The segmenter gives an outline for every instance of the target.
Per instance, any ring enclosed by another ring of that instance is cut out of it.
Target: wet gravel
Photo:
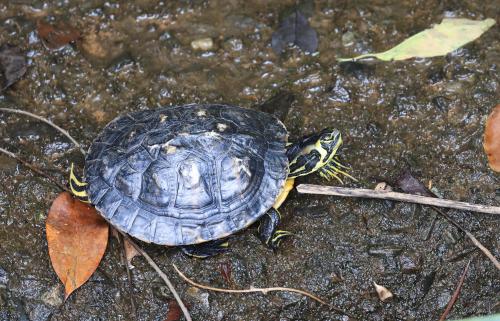
[[[499,101],[500,34],[497,25],[476,41],[444,57],[385,63],[337,63],[334,58],[384,50],[446,17],[500,18],[497,1],[326,1],[304,2],[299,5],[318,34],[319,48],[315,54],[307,54],[296,48],[288,48],[279,56],[271,49],[271,35],[294,6],[294,1],[136,1],[22,1],[0,2],[0,44],[15,44],[27,55],[28,67],[24,77],[0,95],[0,107],[23,109],[46,117],[66,129],[86,147],[106,123],[123,112],[196,102],[228,103],[275,113],[284,120],[293,140],[326,127],[336,127],[343,132],[344,144],[340,156],[360,183],[348,181],[345,186],[372,188],[378,181],[394,179],[401,169],[410,167],[416,176],[447,198],[497,206],[500,200],[499,179],[488,167],[482,148],[482,133],[487,114]],[[254,227],[233,236],[229,253],[205,260],[188,259],[176,249],[143,244],[147,251],[171,277],[196,320],[437,320],[450,298],[466,263],[472,261],[461,295],[449,317],[456,318],[500,312],[498,272],[461,232],[428,209],[412,204],[292,194],[282,207],[283,228],[294,233],[275,254],[260,244]],[[59,192],[56,187],[0,154],[0,292],[0,320],[133,320],[127,278],[118,242],[112,237],[105,257],[92,279],[63,303],[63,289],[51,267],[47,249],[44,222],[51,202]],[[71,161],[82,167],[83,158],[58,132],[36,121],[2,113],[0,117],[0,146],[18,154],[65,183]],[[164,320],[173,296],[145,261],[137,257],[133,263],[133,295],[137,304],[137,320]],[[350,314],[354,319],[300,296],[288,293],[236,295],[214,293],[192,288],[174,274],[172,263],[197,281],[219,287],[286,286],[309,290]],[[500,257],[499,219],[491,216],[449,210],[451,216],[473,233],[496,257]],[[35,31],[39,20],[54,24],[64,22],[78,29],[83,36],[77,43],[54,50],[48,49]],[[380,303],[373,286],[373,281],[392,290],[394,299]],[[317,174],[299,179],[300,182],[327,184]],[[224,278],[220,266],[231,267],[231,280]]]

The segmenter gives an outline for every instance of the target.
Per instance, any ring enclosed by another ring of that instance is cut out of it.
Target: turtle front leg
[[[287,231],[277,229],[281,219],[281,216],[278,209],[286,198],[293,187],[294,183],[294,178],[289,178],[286,182],[283,190],[277,199],[273,207],[267,211],[265,215],[260,219],[260,224],[258,230],[259,239],[268,247],[274,250],[277,249],[282,239],[285,237],[292,235],[292,233]]]
[[[184,254],[193,257],[203,259],[223,253],[228,251],[228,242],[227,238],[225,239],[220,239],[206,242],[199,244],[183,246],[181,248]]]
[[[284,237],[292,235],[292,233],[287,231],[277,229],[280,222],[280,214],[276,208],[272,208],[267,211],[265,215],[261,218],[260,223],[258,230],[258,235],[260,240],[268,247],[275,250],[277,249],[281,241]]]

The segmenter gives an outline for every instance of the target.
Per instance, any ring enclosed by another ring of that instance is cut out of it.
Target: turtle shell
[[[85,165],[85,178],[90,201],[110,223],[120,230],[144,241],[167,245],[185,245],[199,243],[224,237],[242,229],[253,223],[272,206],[282,189],[288,174],[288,162],[285,151],[287,132],[283,124],[273,116],[258,111],[225,105],[203,105],[193,104],[189,105],[134,112],[120,116],[109,123],[92,144],[87,155]]]

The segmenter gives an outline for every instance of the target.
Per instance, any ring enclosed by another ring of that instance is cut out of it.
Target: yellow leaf
[[[356,61],[365,58],[376,58],[384,61],[399,60],[403,60],[416,57],[425,58],[439,56],[443,56],[454,50],[459,48],[481,36],[485,32],[496,23],[494,19],[489,18],[481,21],[477,21],[460,18],[446,18],[439,24],[430,29],[427,29],[405,40],[400,44],[385,52],[365,54],[352,58],[338,58],[338,62],[351,61]]]

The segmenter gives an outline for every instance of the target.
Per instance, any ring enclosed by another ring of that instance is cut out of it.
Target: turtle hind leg
[[[274,250],[277,249],[282,239],[285,237],[292,235],[292,233],[287,231],[277,229],[281,219],[279,211],[273,207],[267,211],[265,215],[260,219],[260,224],[258,230],[259,239],[268,247]]]
[[[193,257],[203,259],[223,253],[228,251],[228,242],[227,238],[225,239],[220,239],[206,242],[199,244],[183,246],[181,248],[184,254]]]
[[[87,183],[84,182],[79,178],[77,176],[74,172],[74,166],[71,162],[70,177],[69,183],[70,189],[73,195],[83,202],[90,203],[86,189]]]

